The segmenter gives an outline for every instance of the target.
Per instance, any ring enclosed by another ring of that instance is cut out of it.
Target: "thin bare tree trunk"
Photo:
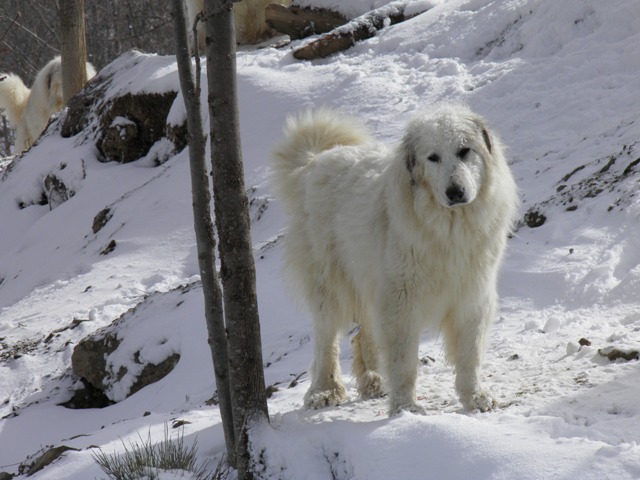
[[[262,422],[269,422],[265,389],[256,288],[256,280],[248,211],[248,200],[246,195],[241,151],[236,76],[236,45],[231,2],[227,0],[205,0],[205,15],[207,19],[207,77],[215,215],[218,234],[226,324],[229,344],[229,359],[238,474],[241,480],[253,478],[248,447],[248,433],[252,425]]]
[[[87,81],[86,64],[87,59],[84,14],[84,0],[59,0],[58,16],[60,28],[63,92],[63,98],[65,105],[69,99],[83,88]]]
[[[191,175],[194,223],[200,272],[204,297],[205,313],[210,348],[214,367],[215,377],[229,463],[235,466],[235,439],[230,386],[228,351],[223,314],[222,295],[215,267],[215,240],[210,208],[211,193],[205,157],[206,138],[203,131],[201,111],[199,79],[200,72],[198,67],[196,73],[197,84],[194,80],[189,50],[185,14],[183,0],[173,0],[176,52],[181,88],[186,107],[189,138],[189,152]]]

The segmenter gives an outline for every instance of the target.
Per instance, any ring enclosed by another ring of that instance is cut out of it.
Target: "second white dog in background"
[[[360,329],[353,339],[353,374],[362,398],[377,397],[388,391],[390,415],[402,410],[425,412],[415,401],[420,333],[427,324],[442,329],[448,355],[456,370],[456,389],[464,408],[485,411],[495,407],[495,401],[480,385],[480,366],[485,334],[496,312],[498,270],[518,204],[516,187],[499,142],[480,117],[463,106],[442,105],[415,117],[408,125],[402,141],[392,150],[371,139],[358,122],[328,110],[308,112],[287,121],[284,142],[275,153],[272,179],[291,219],[285,236],[285,260],[294,282],[307,302],[314,320],[314,358],[311,370],[311,385],[305,397],[305,406],[315,408],[339,404],[348,400],[339,369],[339,334],[348,330],[355,319]],[[385,388],[380,372],[384,372],[388,382]]]
[[[275,35],[275,32],[266,24],[265,17],[265,10],[267,5],[273,4],[288,5],[291,0],[241,0],[243,1],[233,3],[234,24],[236,35],[236,41],[240,44],[254,44],[264,40]],[[204,0],[185,0],[187,9],[188,31],[191,32],[196,15],[204,9]],[[205,51],[205,23],[198,23],[198,49],[200,54],[203,55]],[[193,42],[192,35],[190,35],[190,42]]]
[[[15,129],[14,154],[21,153],[30,147],[46,127],[51,116],[64,107],[62,89],[61,58],[58,56],[51,60],[38,72],[31,88],[27,87],[19,76],[11,73],[5,74],[0,74],[0,109]],[[86,66],[88,79],[92,78],[96,73],[92,65],[88,62]]]

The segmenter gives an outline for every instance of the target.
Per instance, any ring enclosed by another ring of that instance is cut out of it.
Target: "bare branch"
[[[18,11],[13,19],[0,38],[0,42],[3,42],[4,39],[11,29],[16,23],[18,18],[21,16],[21,12]]]
[[[45,40],[43,39],[34,32],[17,21],[17,19],[12,20],[15,24],[17,26],[24,31],[44,45],[49,48],[56,53],[60,53],[58,49],[54,47]],[[1,16],[5,18],[6,19],[8,19],[8,17],[4,15]]]

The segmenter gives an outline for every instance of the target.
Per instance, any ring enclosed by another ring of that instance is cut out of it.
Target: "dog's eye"
[[[465,147],[465,148],[460,149],[457,153],[458,158],[463,159],[469,154],[470,150],[470,149]]]
[[[440,161],[440,156],[434,153],[434,154],[429,155],[427,158],[430,162],[437,163],[441,162]]]

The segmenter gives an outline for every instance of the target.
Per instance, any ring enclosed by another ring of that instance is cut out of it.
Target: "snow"
[[[241,129],[256,262],[266,381],[278,388],[269,400],[271,426],[254,430],[253,445],[264,479],[396,479],[433,477],[451,479],[640,479],[640,367],[638,361],[609,361],[598,352],[611,346],[624,350],[640,348],[640,200],[637,195],[640,124],[640,33],[636,27],[640,6],[635,0],[470,0],[416,1],[407,8],[426,12],[383,31],[343,53],[315,62],[295,62],[290,48],[247,50],[238,53]],[[111,454],[141,436],[162,440],[165,425],[182,419],[185,443],[198,442],[201,459],[216,462],[225,448],[218,407],[209,404],[215,388],[204,322],[193,231],[187,149],[172,157],[161,140],[147,157],[131,164],[100,163],[90,132],[63,139],[58,132],[63,113],[34,148],[0,172],[0,469],[14,473],[49,446],[76,447],[32,477],[37,480],[105,478],[91,456],[96,446]],[[350,372],[349,338],[343,341],[340,362],[352,400],[338,407],[308,412],[302,408],[312,354],[311,323],[306,310],[290,294],[283,279],[280,242],[287,221],[267,181],[267,157],[280,136],[285,117],[309,106],[329,105],[363,118],[380,141],[398,142],[406,119],[415,111],[442,100],[465,101],[501,135],[523,199],[522,215],[531,210],[545,215],[546,223],[534,229],[522,224],[510,241],[500,280],[501,310],[489,336],[483,371],[484,385],[499,401],[499,409],[483,414],[463,411],[453,389],[453,368],[446,362],[439,332],[426,332],[421,341],[420,358],[432,357],[419,368],[418,395],[426,417],[405,413],[388,419],[384,399],[359,401]],[[125,374],[108,394],[119,403],[102,409],[72,410],[61,407],[77,380],[70,375],[71,354],[78,341],[122,316],[123,347],[107,359],[114,373],[124,367],[135,374],[137,352],[153,363],[179,352],[178,366],[163,379],[126,398],[132,379]],[[174,58],[130,52],[101,71],[114,79],[105,96],[179,89]],[[41,205],[44,177],[54,170],[72,184],[75,195],[57,206]],[[108,206],[113,216],[97,234],[92,231],[93,218]],[[349,1],[352,17],[385,2]],[[178,94],[170,113],[169,124],[180,124],[185,114]],[[100,255],[112,239],[117,243],[112,253]]]

